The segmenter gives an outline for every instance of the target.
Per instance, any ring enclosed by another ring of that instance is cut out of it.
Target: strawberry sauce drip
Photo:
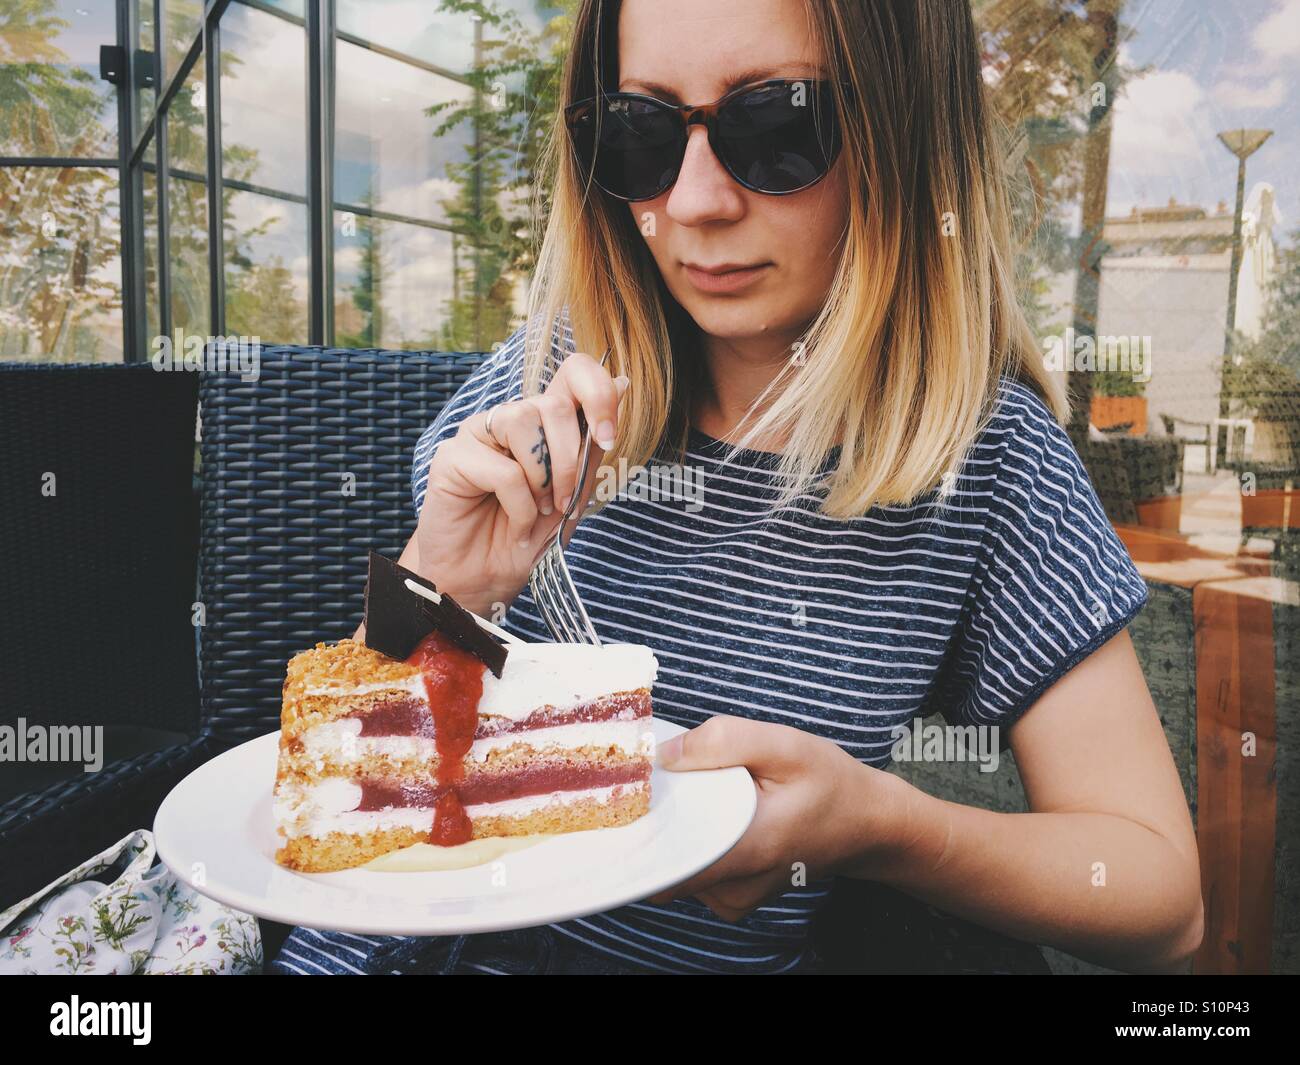
[[[478,724],[478,705],[482,694],[485,666],[477,657],[458,647],[436,629],[423,639],[406,661],[421,670],[434,726],[435,745],[440,759],[434,782],[440,795],[434,804],[434,817],[428,843],[449,847],[472,839],[472,825],[455,788],[463,773],[463,762],[473,743]]]

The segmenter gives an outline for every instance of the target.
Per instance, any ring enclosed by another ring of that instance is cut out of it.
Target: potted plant
[[[1141,436],[1147,433],[1147,400],[1144,394],[1145,383],[1135,380],[1130,372],[1118,370],[1099,371],[1094,375],[1090,414],[1091,423],[1100,430],[1117,429],[1127,425],[1127,435]]]

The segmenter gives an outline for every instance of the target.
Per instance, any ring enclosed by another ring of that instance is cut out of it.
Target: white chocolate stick
[[[479,626],[489,633],[510,644],[523,645],[527,642],[476,615],[466,610]],[[441,603],[441,596],[408,578],[404,583],[409,590],[433,603]]]

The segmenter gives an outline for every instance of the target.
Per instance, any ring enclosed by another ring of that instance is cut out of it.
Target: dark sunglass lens
[[[820,90],[813,81],[759,87],[730,101],[719,115],[719,133],[725,160],[736,177],[749,187],[772,193],[792,192],[809,186],[826,175],[839,149],[839,132],[829,88]]]
[[[574,139],[581,159],[589,169],[594,156],[594,178],[600,186],[614,195],[633,200],[653,198],[673,182],[681,159],[681,127],[673,113],[644,100],[611,97],[585,111],[573,128]]]

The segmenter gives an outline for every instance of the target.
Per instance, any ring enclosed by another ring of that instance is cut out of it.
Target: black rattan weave
[[[0,364],[0,672],[0,715],[25,717],[29,723],[127,725],[198,732],[192,615],[195,567],[192,502],[197,374],[155,372],[150,365]]]
[[[421,432],[486,355],[275,347],[262,350],[259,380],[244,383],[236,373],[204,375],[201,386],[203,492],[201,510],[200,583],[206,618],[199,637],[204,725],[226,742],[245,740],[278,729],[285,664],[298,651],[352,634],[360,620],[368,551],[372,548],[391,555],[401,549],[415,525],[410,489],[411,454]]]
[[[159,373],[151,365],[0,364],[0,725],[103,726],[103,767],[91,773],[75,762],[0,763],[0,909],[33,891],[135,828],[148,826],[160,796],[193,765],[199,742],[199,705],[191,608],[195,597],[197,524],[193,475],[198,376],[191,373]]]

